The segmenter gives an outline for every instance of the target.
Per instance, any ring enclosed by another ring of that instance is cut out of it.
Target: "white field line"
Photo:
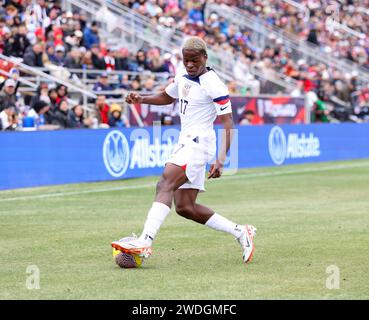
[[[369,162],[361,162],[363,163],[351,164],[347,164],[328,166],[324,167],[310,168],[302,168],[289,170],[285,170],[273,172],[250,173],[250,174],[245,173],[232,175],[228,175],[224,172],[222,178],[231,179],[237,179],[243,177],[263,177],[276,176],[292,174],[311,173],[325,171],[339,170],[348,169],[354,168],[369,167]]]
[[[314,168],[304,168],[289,170],[283,170],[275,172],[247,173],[232,175],[227,176],[226,174],[221,178],[226,180],[237,179],[254,178],[263,177],[280,176],[292,174],[311,173],[317,172],[328,171],[341,170],[354,168],[369,167],[368,161],[363,163],[351,164],[346,164],[322,167]],[[15,201],[23,200],[42,199],[56,197],[62,197],[76,195],[99,193],[112,191],[131,190],[135,189],[152,188],[155,186],[155,182],[146,184],[127,186],[104,188],[93,189],[80,191],[60,192],[54,193],[45,193],[38,195],[21,196],[17,197],[5,198],[0,199],[0,202]]]
[[[144,188],[153,187],[156,185],[154,184],[143,184],[141,185],[124,186],[107,188],[93,189],[81,191],[62,192],[54,193],[46,193],[39,195],[21,196],[17,197],[7,198],[0,199],[0,202],[11,201],[25,200],[40,199],[56,197],[61,197],[73,195],[80,195],[85,194],[98,193],[112,191],[128,190],[135,189],[140,189]]]

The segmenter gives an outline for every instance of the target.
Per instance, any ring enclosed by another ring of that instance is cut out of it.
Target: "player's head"
[[[183,58],[183,62],[187,72],[190,77],[196,77],[206,72],[207,50],[206,44],[201,38],[197,37],[189,37],[185,42],[182,49]]]

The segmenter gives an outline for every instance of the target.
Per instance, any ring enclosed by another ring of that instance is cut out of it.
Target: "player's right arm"
[[[175,99],[167,94],[165,90],[156,94],[148,94],[150,95],[136,93],[134,92],[129,93],[126,98],[126,102],[130,104],[140,104],[161,105],[167,105],[172,103],[176,100]]]

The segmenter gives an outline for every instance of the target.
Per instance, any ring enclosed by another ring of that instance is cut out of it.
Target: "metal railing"
[[[307,22],[310,18],[310,11],[308,7],[307,6],[295,1],[291,0],[283,0],[281,1],[285,2],[290,5],[296,8],[301,11],[304,15],[304,21]]]
[[[147,79],[148,78],[155,77],[155,85],[166,84],[169,76],[175,76],[167,72],[161,73],[154,73],[150,71],[146,70],[141,72],[123,71],[118,71],[114,70],[110,71],[95,69],[76,69],[66,68],[71,75],[71,79],[73,83],[89,91],[93,91],[92,85],[98,82],[98,77],[105,73],[108,75],[108,84],[119,85],[120,83],[119,81],[122,76],[127,75],[131,77],[140,76],[141,80]],[[39,83],[39,77],[35,75],[34,76],[25,76],[24,79],[32,83]],[[34,69],[47,73],[50,70],[46,68],[34,67]]]
[[[18,81],[22,84],[31,88],[36,91],[38,87],[34,82],[30,81],[24,77],[20,76],[19,76],[17,80]],[[4,70],[0,69],[0,74],[8,78],[11,78],[12,76],[12,74]]]
[[[80,94],[84,97],[89,98],[97,98],[96,94],[95,94],[90,91],[80,87],[71,82],[55,77],[37,68],[32,67],[25,64],[19,58],[11,57],[6,56],[0,53],[0,59],[4,60],[12,64],[18,68],[21,73],[30,74],[36,77],[37,81],[33,83],[37,86],[43,81],[66,86],[68,89]],[[31,84],[29,80],[22,77],[18,80],[22,83],[34,89],[34,85]],[[87,103],[83,105],[87,108]],[[75,102],[73,99],[71,102]]]
[[[44,68],[37,68],[26,65],[18,58],[10,57],[0,54],[0,59],[8,62],[17,67],[18,70],[23,74],[32,74],[36,80],[35,82],[30,81],[23,76],[21,76],[16,80],[27,87],[20,88],[19,91],[26,92],[35,92],[41,82],[46,82],[63,85],[67,87],[69,91],[79,94],[83,97],[83,103],[82,105],[83,109],[89,113],[93,113],[96,111],[93,104],[88,102],[88,98],[95,99],[97,98],[97,94],[121,94],[122,98],[111,98],[107,100],[111,103],[117,102],[127,106],[135,118],[139,126],[143,127],[144,126],[143,122],[134,105],[128,104],[125,103],[124,97],[127,91],[123,89],[119,89],[119,91],[100,91],[96,93],[86,89],[84,89],[68,81],[57,78],[44,72]],[[10,77],[10,73],[0,69],[0,74]],[[74,105],[79,103],[76,100],[68,98],[68,102]]]
[[[357,31],[349,27],[348,26],[337,21],[333,18],[332,17],[328,17],[326,20],[326,28],[333,31],[336,30],[340,30],[345,32],[346,33],[350,34],[350,35],[359,39],[365,39],[366,35],[363,33]]]

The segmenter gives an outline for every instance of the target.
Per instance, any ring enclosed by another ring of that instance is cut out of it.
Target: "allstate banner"
[[[0,159],[0,189],[5,189],[56,184],[111,180],[116,179],[139,177],[160,174],[167,158],[171,152],[175,142],[178,138],[178,129],[169,128],[163,133],[159,127],[155,129],[151,127],[143,129],[136,128],[120,130],[98,129],[47,131],[19,132],[6,132],[0,133],[1,154]]]
[[[179,126],[168,127],[134,128],[126,129],[76,130],[21,132],[0,132],[0,189],[8,189],[46,185],[123,179],[161,174],[164,166],[178,138]],[[229,166],[234,169],[239,168],[256,167],[363,158],[369,158],[369,124],[316,124],[314,125],[289,125],[241,126],[237,127],[236,137],[229,156]],[[220,130],[216,136],[222,136]]]
[[[254,112],[255,116],[253,124],[300,124],[305,123],[305,111],[304,98],[298,98],[287,96],[261,97],[262,96],[250,97],[243,97],[231,96],[231,101],[233,110],[233,114],[235,123],[239,123],[245,111],[250,110]],[[153,121],[160,121],[162,114],[167,114],[171,116],[174,124],[179,124],[180,120],[178,110],[178,102],[172,103],[174,104],[163,106],[157,106],[145,104],[135,104],[134,106],[144,124],[147,126],[153,125]],[[129,118],[132,126],[136,126],[138,125],[137,121],[131,112],[129,112]]]

